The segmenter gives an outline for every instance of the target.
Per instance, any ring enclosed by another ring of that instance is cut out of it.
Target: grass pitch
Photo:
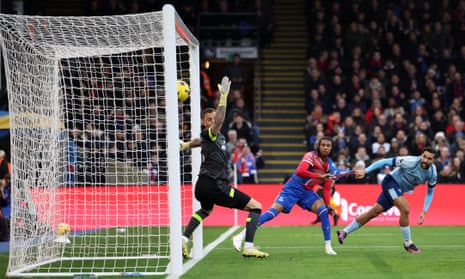
[[[386,278],[406,279],[419,278],[442,278],[446,279],[465,278],[465,227],[438,227],[418,226],[412,227],[412,236],[417,246],[422,249],[422,254],[409,254],[402,248],[402,237],[398,226],[386,226],[380,227],[370,226],[364,227],[348,236],[343,246],[337,242],[335,231],[341,227],[332,227],[333,247],[339,255],[331,256],[324,254],[324,244],[320,226],[278,227],[265,226],[258,229],[256,237],[256,245],[261,246],[262,250],[269,252],[271,257],[264,259],[244,258],[232,248],[231,237],[221,243],[202,260],[185,273],[181,278],[186,279],[226,279],[230,278],[251,279],[291,278],[295,279],[306,278]],[[204,238],[207,245],[230,227],[205,227]],[[5,275],[8,259],[8,254],[0,254],[0,279]],[[161,276],[145,276],[145,278],[165,278]],[[102,277],[106,278],[121,278],[119,277]]]
[[[300,227],[264,227],[258,228],[255,242],[265,251],[270,253],[270,257],[266,259],[258,259],[244,258],[232,248],[230,239],[222,243],[204,259],[185,274],[182,279],[232,278],[250,279],[268,278],[297,278],[393,278],[399,279],[426,278],[465,278],[465,227],[436,227],[418,226],[412,227],[412,237],[417,246],[423,250],[421,254],[410,254],[404,250],[402,236],[398,226],[388,226],[378,227],[370,226],[364,227],[348,236],[343,246],[337,242],[335,231],[341,227],[332,227],[333,248],[338,253],[337,257],[324,254],[324,244],[320,226]]]

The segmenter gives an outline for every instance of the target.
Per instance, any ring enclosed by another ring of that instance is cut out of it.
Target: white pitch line
[[[367,245],[361,246],[351,245],[333,246],[334,249],[347,248],[352,249],[363,249],[382,248],[391,249],[396,248],[397,250],[400,246],[402,249],[402,244],[398,245]],[[277,250],[282,249],[322,249],[325,247],[322,245],[316,246],[263,246],[263,245],[260,247],[268,249],[267,250],[273,249]],[[428,248],[454,248],[463,249],[465,248],[465,244],[463,245],[421,245],[421,248],[425,247]],[[219,247],[218,250],[234,250],[233,248]]]
[[[208,255],[211,251],[228,238],[241,226],[233,226],[225,232],[219,236],[216,240],[207,245],[203,250],[203,257],[196,259],[192,259],[183,264],[183,271],[180,277],[188,271],[200,261]],[[170,275],[165,278],[168,279],[175,279],[179,278],[178,276]]]
[[[204,249],[204,254],[202,258],[196,259],[192,259],[186,262],[183,266],[183,273],[179,276],[181,276],[187,272],[200,261],[205,258],[208,254],[220,244],[232,235],[241,226],[233,226],[221,235],[214,241],[208,245]],[[382,249],[399,249],[402,245],[366,245],[362,246],[348,245],[344,245],[342,246],[335,246],[336,250],[340,248],[359,249],[371,249],[375,248]],[[319,249],[324,249],[323,245],[313,246],[281,246],[277,247],[269,246],[262,246],[263,248],[270,249]],[[421,247],[432,248],[452,248],[463,249],[465,248],[465,244],[463,245],[421,245]],[[385,233],[381,234],[377,233],[375,234],[357,234],[360,236],[397,236],[399,233]],[[180,277],[172,275],[168,275],[165,279],[177,279]],[[440,234],[441,236],[454,235],[464,235],[460,233],[455,233],[449,234]],[[223,250],[233,250],[233,248],[227,248],[219,247],[216,249]]]

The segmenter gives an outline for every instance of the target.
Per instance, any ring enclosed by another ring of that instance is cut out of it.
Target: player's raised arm
[[[333,161],[330,158],[329,161],[329,166],[328,173],[332,174],[334,179],[337,180],[340,178],[352,175],[354,174],[354,171],[349,169],[343,169],[337,168]]]
[[[355,176],[358,179],[362,179],[366,174],[378,169],[386,165],[393,166],[395,165],[395,157],[391,157],[393,158],[387,158],[376,161],[366,168],[361,167],[359,168],[354,168]]]
[[[395,165],[395,157],[391,158],[387,158],[379,160],[376,161],[366,168],[365,167],[365,172],[368,173],[373,172],[371,171],[377,170],[386,165],[393,166]]]
[[[215,135],[217,135],[221,128],[223,124],[225,118],[228,95],[230,90],[231,82],[227,76],[224,76],[222,79],[221,84],[218,84],[218,89],[220,94],[220,98],[218,106],[216,110],[215,121],[212,127],[211,128],[211,132]]]

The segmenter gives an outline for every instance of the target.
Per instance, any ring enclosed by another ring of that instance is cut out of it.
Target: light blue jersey
[[[392,157],[376,161],[365,169],[365,173],[369,173],[386,165],[396,167],[393,171],[385,176],[381,182],[381,186],[382,190],[376,201],[376,205],[371,209],[355,219],[342,231],[338,231],[338,239],[340,244],[343,244],[344,240],[348,234],[358,229],[372,219],[381,214],[381,209],[385,212],[394,206],[398,208],[400,212],[399,224],[404,240],[404,249],[411,253],[418,253],[422,252],[413,243],[411,238],[409,218],[409,209],[408,202],[404,196],[404,192],[412,192],[419,184],[426,183],[428,185],[423,205],[423,210],[418,219],[418,224],[422,224],[433,198],[435,186],[437,182],[437,173],[436,168],[432,161],[434,160],[434,152],[429,148],[425,148],[424,152],[419,156],[406,156]],[[427,170],[422,168],[421,165],[427,166]],[[356,170],[360,175],[364,174]]]
[[[390,174],[404,192],[410,192],[416,188],[420,184],[427,182],[429,187],[435,186],[437,182],[437,171],[435,165],[433,164],[427,169],[423,169],[420,164],[421,160],[421,156],[401,156],[399,157],[395,157],[379,160],[370,165],[366,170],[367,173],[380,168],[385,165],[394,166],[396,167]]]

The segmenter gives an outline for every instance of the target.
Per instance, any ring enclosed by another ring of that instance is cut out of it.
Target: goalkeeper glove
[[[185,142],[181,140],[179,141],[180,145],[180,150],[182,151],[186,150],[190,148],[190,144],[189,142]]]
[[[220,93],[220,97],[219,106],[226,106],[228,94],[229,94],[231,82],[227,76],[224,76],[222,79],[221,84],[218,84],[218,88]]]

